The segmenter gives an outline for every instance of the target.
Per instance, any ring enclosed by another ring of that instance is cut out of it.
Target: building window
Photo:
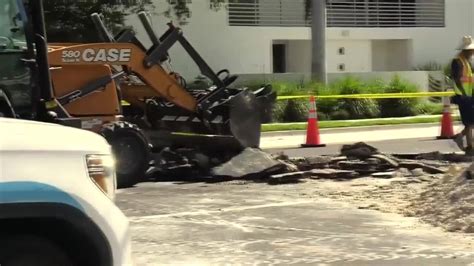
[[[345,64],[339,64],[338,66],[338,70],[341,71],[345,71],[346,67],[345,69]]]
[[[338,54],[341,55],[345,55],[345,48],[344,47],[340,47],[338,50]]]

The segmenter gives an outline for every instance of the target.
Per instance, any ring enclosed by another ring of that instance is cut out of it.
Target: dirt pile
[[[423,220],[436,226],[440,226],[449,231],[455,231],[469,233],[474,233],[474,181],[471,176],[474,170],[474,163],[469,167],[463,169],[453,166],[444,177],[427,186],[421,194],[413,198],[411,203],[408,207],[407,215],[420,217]]]

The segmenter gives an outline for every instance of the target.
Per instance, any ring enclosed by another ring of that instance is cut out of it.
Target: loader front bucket
[[[234,95],[229,101],[229,105],[230,109],[229,114],[230,126],[230,130],[232,134],[243,147],[259,148],[260,144],[261,127],[262,123],[268,123],[271,119],[271,114],[276,98],[276,93],[272,90],[271,86],[266,86],[261,89],[254,92],[247,89],[245,89]]]
[[[277,93],[273,90],[271,85],[264,85],[259,89],[255,91],[254,92],[255,95],[260,106],[260,110],[259,111],[262,123],[268,123],[272,122],[273,118],[272,114],[273,114],[274,105],[275,105],[277,98]]]
[[[261,106],[254,93],[248,90],[244,90],[230,98],[228,103],[229,109],[230,131],[237,141],[244,147],[258,147],[260,142],[261,128],[261,119],[260,112]]]

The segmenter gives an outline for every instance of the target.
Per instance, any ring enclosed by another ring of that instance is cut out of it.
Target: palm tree
[[[312,17],[311,29],[312,35],[312,80],[325,84],[327,83],[326,62],[326,0],[313,0],[310,6]]]

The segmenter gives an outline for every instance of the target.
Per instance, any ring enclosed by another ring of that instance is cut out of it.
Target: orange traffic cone
[[[452,119],[451,112],[450,101],[449,97],[444,97],[443,100],[443,113],[441,121],[441,132],[440,136],[437,137],[437,139],[452,139],[454,136],[453,120]]]
[[[319,130],[317,113],[316,104],[314,96],[310,96],[310,107],[308,119],[307,130],[306,139],[306,143],[301,145],[303,147],[322,147],[326,146],[325,144],[321,144],[320,141],[320,135]]]

